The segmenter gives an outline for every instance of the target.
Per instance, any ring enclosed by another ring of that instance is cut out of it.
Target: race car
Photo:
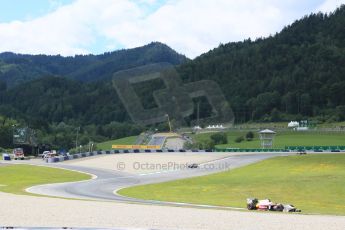
[[[286,204],[276,203],[273,202],[269,199],[258,200],[257,198],[247,198],[247,209],[250,210],[254,210],[273,211],[292,212],[301,212],[301,210],[297,209],[297,208],[290,204]]]

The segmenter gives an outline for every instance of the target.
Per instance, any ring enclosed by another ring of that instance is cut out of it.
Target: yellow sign
[[[158,145],[112,145],[112,148],[115,149],[160,149],[162,148]]]

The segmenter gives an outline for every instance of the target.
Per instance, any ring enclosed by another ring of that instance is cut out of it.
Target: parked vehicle
[[[14,160],[19,160],[17,159],[24,160],[25,158],[25,157],[24,153],[23,148],[16,148],[13,150]]]
[[[4,161],[10,161],[11,159],[10,154],[6,153],[3,153],[2,156]]]
[[[43,153],[38,156],[40,156],[44,159],[46,155],[50,153],[50,151],[44,151]]]
[[[47,152],[43,157],[43,159],[46,159],[55,157],[57,155],[56,152],[52,152],[48,151]]]

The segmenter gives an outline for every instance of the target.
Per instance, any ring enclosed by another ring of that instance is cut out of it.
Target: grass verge
[[[283,148],[286,146],[337,146],[344,145],[345,141],[345,134],[341,132],[278,132],[275,137],[273,147],[276,148]],[[254,140],[250,141],[243,141],[239,143],[235,143],[235,139],[240,136],[245,137],[246,132],[242,131],[232,131],[227,133],[228,135],[228,144],[221,145],[217,145],[217,147],[225,148],[229,147],[236,148],[261,148],[260,141],[256,132]],[[194,135],[194,138],[198,141],[202,142],[208,140],[213,133],[205,133],[203,134]]]
[[[69,182],[91,179],[91,176],[87,174],[61,169],[47,167],[27,165],[23,165],[8,165],[0,167],[0,191],[3,192],[18,194],[30,194],[25,191],[26,188],[37,185],[54,183]]]
[[[241,168],[206,176],[174,181],[170,182],[140,186],[122,189],[118,193],[122,195],[141,199],[191,203],[223,206],[242,207],[246,207],[246,198],[250,197],[265,198],[269,198],[276,202],[289,203],[293,204],[305,213],[339,214],[345,216],[345,154],[324,154],[320,155],[294,156],[273,158]]]
[[[108,150],[112,149],[112,145],[116,145],[117,144],[122,145],[120,144],[126,145],[130,145],[134,144],[137,138],[137,136],[131,136],[129,137],[122,138],[120,139],[112,140],[104,142],[98,143],[97,146],[100,149],[104,150]]]

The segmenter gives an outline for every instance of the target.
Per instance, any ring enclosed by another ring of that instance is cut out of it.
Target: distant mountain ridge
[[[115,72],[143,65],[160,62],[166,62],[175,65],[181,64],[187,60],[185,56],[178,53],[166,45],[159,42],[153,42],[144,46],[131,49],[125,49],[98,55],[77,55],[73,57],[63,57],[59,55],[54,56],[46,55],[37,55],[17,54],[9,52],[0,53],[0,81],[6,82],[8,87],[12,87],[39,78],[49,76],[62,76],[71,79],[85,82],[110,79],[112,74]]]

